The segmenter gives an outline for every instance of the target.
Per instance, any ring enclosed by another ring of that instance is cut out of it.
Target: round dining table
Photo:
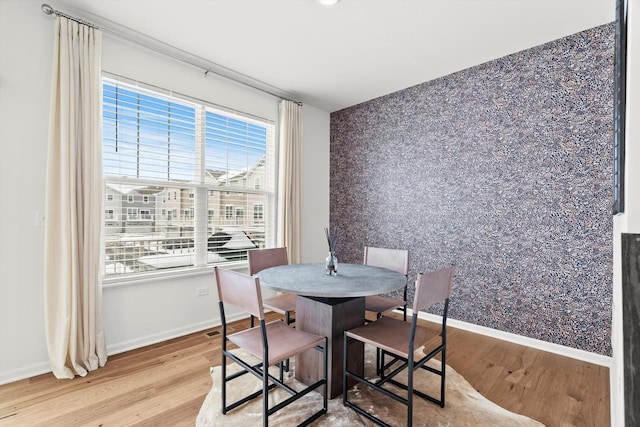
[[[332,298],[360,297],[391,292],[403,288],[406,282],[406,276],[401,273],[383,268],[359,264],[350,264],[344,263],[338,265],[338,272],[336,276],[325,274],[325,263],[307,263],[305,264],[292,264],[273,267],[260,271],[257,275],[262,285],[277,291],[292,293],[304,296]]]
[[[336,276],[325,274],[325,263],[305,263],[284,265],[268,268],[256,273],[262,286],[278,291],[297,294],[296,303],[295,327],[301,330],[328,337],[328,389],[332,399],[342,394],[343,384],[343,331],[363,325],[365,320],[364,296],[381,294],[403,289],[406,283],[407,278],[404,274],[383,268],[358,264],[339,263]],[[295,378],[306,384],[310,384],[322,377],[322,368],[321,355],[316,351],[310,350],[296,357]],[[355,343],[362,348],[350,348],[349,369],[364,374],[364,348],[362,343]]]

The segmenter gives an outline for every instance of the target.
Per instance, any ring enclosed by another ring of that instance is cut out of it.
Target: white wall
[[[36,212],[44,210],[48,115],[53,39],[53,18],[41,13],[39,0],[0,0],[0,341],[0,384],[49,370],[44,331],[43,300],[43,248],[44,228],[36,225]],[[168,276],[164,278],[105,287],[103,295],[103,323],[108,349],[111,354],[209,327],[219,322],[212,272],[206,271],[186,277]],[[105,34],[103,42],[103,70],[169,89],[272,120],[277,120],[277,99],[213,75],[205,78],[203,70],[180,63]],[[328,187],[329,113],[305,104],[303,110],[304,120],[303,173],[303,235],[302,258],[306,261],[324,260],[325,245],[322,229],[329,219]],[[207,286],[210,290],[208,297],[196,297],[196,289]]]
[[[304,113],[303,118],[304,135],[302,169],[302,216],[303,220],[302,227],[302,262],[323,262],[327,254],[328,249],[323,229],[329,225],[329,128],[330,116],[323,111],[307,106],[303,108]]]
[[[40,12],[36,2],[0,1],[0,248],[0,379],[9,373],[28,374],[34,369],[44,369],[47,358],[43,321],[43,227],[35,227],[34,211],[44,210],[44,190],[47,141],[48,96],[50,85],[53,29],[51,21]]]

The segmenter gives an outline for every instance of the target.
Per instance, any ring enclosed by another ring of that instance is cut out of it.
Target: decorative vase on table
[[[326,270],[326,274],[334,276],[337,275],[338,260],[337,259],[335,252],[329,252],[329,253],[325,261]]]
[[[325,261],[326,270],[326,274],[333,276],[337,275],[337,271],[338,261],[335,252],[339,232],[337,227],[334,227],[333,231],[329,228],[325,228],[325,235],[327,239],[329,250],[329,254]]]

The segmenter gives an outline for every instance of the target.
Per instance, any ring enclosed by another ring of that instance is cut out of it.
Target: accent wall
[[[614,23],[584,31],[330,114],[330,223],[342,230],[337,254],[340,262],[362,262],[364,245],[410,249],[410,284],[418,272],[456,265],[449,318],[604,355],[611,356],[612,278],[612,180]]]

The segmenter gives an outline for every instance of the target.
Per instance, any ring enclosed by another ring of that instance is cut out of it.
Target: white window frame
[[[143,234],[156,229],[156,221],[161,219],[166,234],[172,233],[176,242],[186,240],[185,233],[191,232],[194,237],[190,246],[201,248],[195,250],[195,260],[180,268],[150,272],[141,269],[132,273],[128,271],[124,273],[116,272],[117,268],[103,271],[103,283],[108,284],[112,282],[142,280],[151,274],[192,274],[190,270],[206,268],[208,271],[214,265],[207,261],[208,248],[207,235],[228,225],[234,226],[238,204],[230,204],[231,221],[225,222],[226,217],[225,194],[230,195],[246,194],[246,178],[239,180],[244,193],[239,193],[239,188],[232,186],[230,181],[217,180],[217,174],[209,175],[215,178],[206,180],[204,171],[200,172],[198,167],[209,167],[204,159],[201,163],[194,161],[194,179],[179,181],[172,180],[162,181],[156,178],[142,178],[123,173],[122,176],[105,175],[105,185],[116,188],[121,184],[121,199],[113,211],[123,213],[121,221],[122,227],[110,225],[109,231],[126,229],[125,222],[133,219],[131,230]],[[261,242],[260,246],[275,239],[276,171],[276,152],[275,124],[271,121],[234,111],[179,95],[177,99],[195,104],[197,121],[209,114],[226,117],[241,123],[246,123],[266,129],[267,151],[260,162],[268,164],[259,172],[267,175],[263,178],[267,183],[264,189],[251,189],[252,201],[257,197],[264,197],[264,203],[269,206],[270,223],[259,230],[248,230],[249,240]],[[143,83],[130,86],[131,91],[139,90],[148,92],[156,92],[158,88],[147,88]],[[197,124],[196,135],[196,154],[201,144],[204,148],[205,139],[198,136],[200,131]],[[142,203],[153,205],[150,209],[142,209],[152,217],[143,220],[141,210]],[[149,196],[140,195],[140,187],[144,192],[159,188],[160,191]],[[249,205],[239,207],[244,212],[243,221],[250,224],[252,218],[245,218]],[[116,85],[126,84],[110,78],[103,78],[103,81]],[[210,211],[217,212],[218,217],[211,223],[208,215]],[[156,249],[161,238],[147,238],[154,241],[150,247]],[[124,196],[133,187],[140,198],[131,193]],[[217,203],[217,208],[211,208],[207,203]],[[156,214],[162,206],[162,218]],[[172,97],[168,93],[160,93],[166,98]],[[249,204],[250,200],[243,196],[244,203]],[[246,264],[246,258],[235,262]],[[149,252],[149,246],[139,252]],[[135,205],[130,208],[125,207],[127,203]],[[237,181],[237,173],[231,174],[226,176],[236,176]],[[241,166],[232,171],[242,170]],[[204,239],[200,236],[204,229]]]

